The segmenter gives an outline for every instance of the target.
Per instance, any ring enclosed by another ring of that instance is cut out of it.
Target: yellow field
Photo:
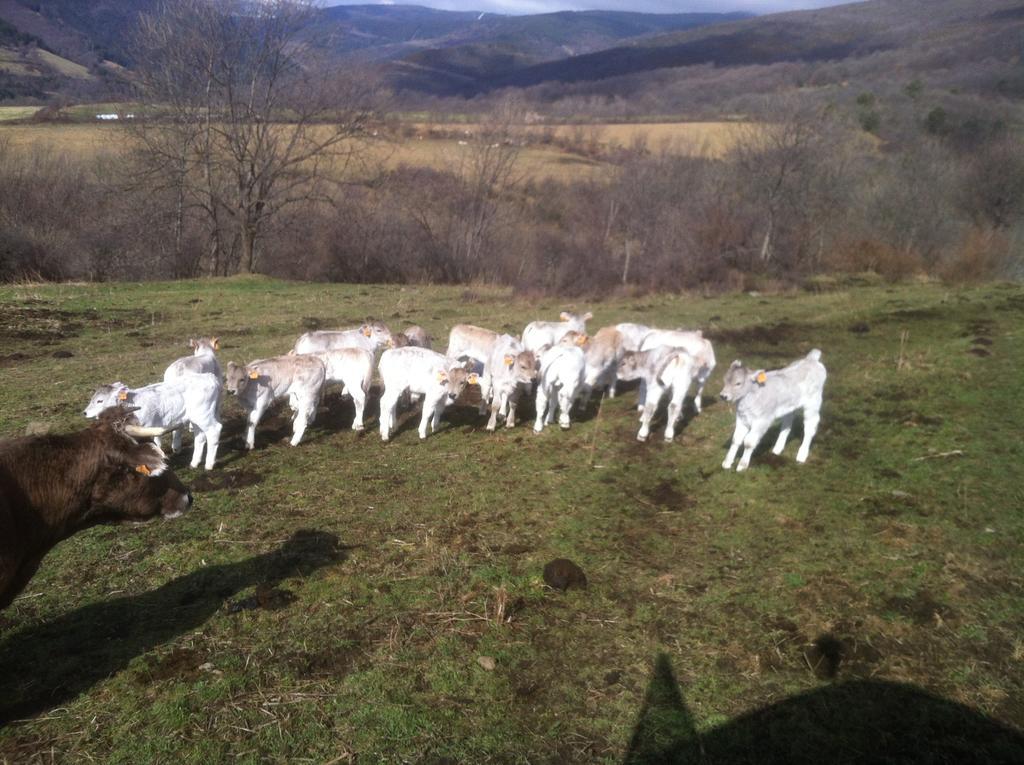
[[[524,130],[538,139],[521,150],[516,173],[526,178],[564,180],[590,177],[606,172],[609,166],[604,162],[580,155],[554,144],[540,143],[541,133],[550,132],[561,145],[583,144],[608,148],[631,146],[639,137],[651,151],[665,150],[693,156],[719,157],[733,145],[744,128],[744,123],[718,122],[693,123],[606,124],[581,126],[529,126]],[[461,157],[473,149],[464,140],[476,130],[476,124],[435,126],[423,124],[417,126],[417,136],[399,141],[382,140],[372,146],[371,157],[390,169],[403,165],[451,170],[458,165]],[[83,123],[79,124],[7,125],[0,127],[0,139],[5,138],[15,150],[43,149],[48,152],[65,152],[80,156],[89,156],[123,148],[125,140],[121,127],[114,124]],[[14,119],[15,112],[0,112],[0,119]]]

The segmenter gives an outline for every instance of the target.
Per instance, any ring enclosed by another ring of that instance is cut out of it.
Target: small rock
[[[201,665],[197,668],[201,671],[210,672],[214,670],[214,666],[212,662],[207,662]]]
[[[587,577],[581,568],[571,560],[565,559],[555,559],[544,566],[543,577],[546,584],[554,589],[564,591],[573,587],[584,589],[588,586]]]
[[[483,669],[489,672],[494,670],[496,667],[496,663],[495,659],[489,656],[478,656],[476,661]]]

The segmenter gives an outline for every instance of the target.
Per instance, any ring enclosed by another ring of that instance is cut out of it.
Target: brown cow
[[[191,493],[167,467],[163,453],[152,442],[139,443],[132,437],[151,438],[164,432],[162,428],[140,428],[129,408],[117,407],[104,411],[93,426],[72,434],[31,436],[0,442],[0,609],[5,608],[26,585],[49,550],[72,534],[97,524],[147,521],[159,515],[172,519],[187,511],[192,503]]]

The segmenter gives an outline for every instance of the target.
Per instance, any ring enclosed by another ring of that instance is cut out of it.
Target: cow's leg
[[[295,414],[293,425],[293,435],[290,441],[290,446],[296,446],[300,443],[305,432],[308,426],[315,418],[316,408],[316,401],[303,401],[298,404]]]
[[[481,398],[478,411],[480,415],[485,415],[493,403],[494,393],[491,379],[489,375],[482,375],[479,379]],[[495,429],[491,426],[490,430]]]
[[[435,405],[431,426],[431,432],[436,433],[440,426],[442,417],[445,407],[444,401],[442,400]]]
[[[534,431],[539,433],[543,430],[544,424],[544,420],[548,405],[548,397],[546,389],[542,383],[538,383],[537,386],[535,410],[536,408],[536,418],[534,426]]]
[[[665,441],[670,442],[674,441],[675,427],[683,411],[685,400],[686,388],[681,385],[675,385],[672,389],[672,393],[667,412],[667,422],[664,437]]]
[[[203,430],[196,430],[194,433],[194,447],[192,459],[190,465],[191,468],[197,468],[202,460],[203,451],[207,443],[207,436]]]
[[[772,451],[776,455],[780,455],[783,451],[791,430],[794,419],[794,413],[790,413],[782,417],[781,421],[780,432]]]
[[[430,402],[424,397],[420,424],[418,431],[420,439],[425,439],[428,434],[430,424],[434,417],[434,410],[440,406],[435,402]]]
[[[380,412],[379,419],[381,439],[388,442],[394,425],[398,403],[401,393],[395,394],[386,388],[380,400]]]
[[[355,413],[352,428],[355,431],[364,431],[364,412],[367,395],[363,392],[361,387],[354,387],[350,389],[350,394],[352,398],[355,409]]]
[[[572,410],[572,401],[575,397],[571,391],[563,387],[558,392],[558,426],[563,430],[568,430],[572,424],[569,418],[569,414]]]
[[[737,419],[731,444],[726,457],[721,466],[727,470],[731,469],[737,454],[749,429],[741,420]]]
[[[501,396],[495,396],[491,398],[490,407],[490,416],[485,429],[488,431],[493,432],[496,428],[496,424],[500,408],[501,410]]]
[[[214,422],[206,428],[205,433],[207,443],[206,449],[205,470],[212,470],[214,467],[218,449],[222,426],[219,422]]]
[[[805,408],[803,419],[803,427],[804,433],[802,442],[796,458],[797,462],[803,463],[808,459],[811,442],[815,435],[820,419],[820,400],[814,408]]]
[[[178,428],[173,431],[172,436],[172,452],[176,454],[181,451],[182,445],[182,428]]]
[[[644,402],[641,417],[641,426],[637,436],[637,440],[642,442],[648,439],[650,432],[650,426],[664,392],[664,390],[659,383],[655,382],[645,391]]]
[[[246,438],[246,448],[250,450],[254,448],[255,434],[256,428],[262,417],[268,407],[270,402],[268,397],[261,396],[257,398],[256,402],[248,417],[248,424]]]
[[[508,395],[506,402],[508,411],[507,414],[505,424],[507,428],[511,428],[515,427],[516,417],[516,410],[520,393],[517,385],[517,388]]]
[[[646,380],[641,378],[639,387],[637,409],[638,412],[643,412],[647,396],[647,389]]]
[[[737,471],[743,471],[747,469],[753,454],[768,428],[770,422],[759,421],[752,424],[743,441],[744,450],[737,466]]]

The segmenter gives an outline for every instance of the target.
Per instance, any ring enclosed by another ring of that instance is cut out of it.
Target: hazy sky
[[[749,11],[756,13],[765,13],[813,8],[842,4],[851,0],[397,0],[397,3],[390,0],[323,0],[324,5],[366,4],[402,4],[419,5],[448,10],[476,10],[512,14],[552,12],[558,10],[618,10],[657,13]]]

